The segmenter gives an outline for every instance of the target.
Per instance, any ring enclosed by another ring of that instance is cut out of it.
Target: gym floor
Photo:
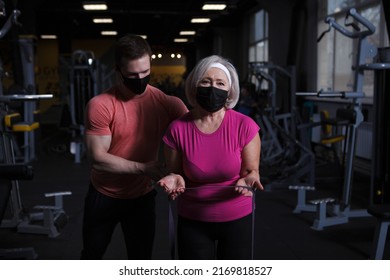
[[[297,195],[296,191],[284,189],[276,189],[256,193],[256,213],[254,258],[268,260],[369,260],[374,233],[375,221],[374,217],[350,218],[348,223],[326,227],[320,231],[311,229],[315,216],[315,212],[306,212],[298,214],[293,213],[297,200]],[[65,138],[60,137],[56,144],[46,143],[39,149],[37,158],[32,164],[34,168],[34,179],[30,181],[20,181],[20,192],[23,205],[27,212],[35,205],[50,204],[52,200],[44,197],[44,192],[71,191],[72,195],[64,197],[64,208],[70,219],[58,237],[50,238],[44,235],[17,233],[15,229],[0,229],[0,248],[19,248],[32,247],[40,260],[75,260],[79,259],[82,242],[81,232],[83,209],[83,200],[87,189],[89,178],[87,159],[83,159],[81,163],[75,163],[71,154],[67,152]],[[157,198],[157,229],[154,252],[154,258],[159,260],[170,259],[170,253],[168,233],[168,202],[165,195],[160,190]],[[355,172],[353,195],[353,207],[365,207],[369,194],[369,177]],[[119,228],[117,228],[104,258],[114,260],[126,259],[124,244]],[[316,191],[308,192],[308,199],[315,199],[323,197],[335,196],[338,191],[336,187],[322,187]],[[383,259],[390,259],[390,247],[387,243]]]

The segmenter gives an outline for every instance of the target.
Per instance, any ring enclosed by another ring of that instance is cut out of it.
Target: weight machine
[[[19,133],[23,133],[23,144],[24,154],[22,159],[26,164],[35,158],[35,138],[34,131],[39,128],[39,124],[35,119],[37,114],[35,102],[23,102],[23,114],[20,115],[23,126],[21,125],[16,126],[14,132]],[[18,41],[23,68],[22,67],[23,75],[23,90],[16,94],[34,94],[36,90],[35,87],[34,64],[34,38],[32,37],[25,36],[19,38]],[[3,26],[0,31],[0,39],[4,37],[14,25],[20,25],[18,18],[21,14],[19,10],[13,10],[11,15]],[[5,16],[4,2],[0,1],[1,10],[0,15]],[[0,81],[0,96],[4,95],[2,83]],[[2,64],[0,61],[1,74],[0,72],[1,80],[3,77],[3,69]]]
[[[0,156],[2,188],[1,193],[5,195],[0,197],[1,203],[1,228],[16,228],[18,232],[44,234],[50,237],[54,237],[58,236],[60,226],[64,226],[64,221],[66,216],[63,210],[62,196],[72,194],[69,192],[61,192],[45,194],[46,197],[55,197],[55,205],[36,206],[33,213],[27,213],[23,207],[19,187],[19,179],[25,179],[22,174],[30,174],[30,171],[25,172],[23,168],[30,168],[30,166],[22,165],[16,161],[15,154],[15,149],[14,133],[23,132],[24,134],[25,154],[23,163],[30,162],[35,156],[33,131],[39,127],[39,123],[33,119],[33,112],[35,109],[35,103],[40,100],[52,98],[53,94],[35,94],[33,47],[33,40],[29,37],[19,38],[23,63],[24,84],[26,91],[30,94],[24,94],[0,95]],[[17,24],[17,19],[20,14],[19,10],[14,10],[0,31],[0,39],[10,30],[12,24]],[[14,112],[9,109],[9,105],[15,102],[22,102],[24,106],[24,113],[23,118],[19,112]],[[4,219],[4,215],[7,205],[9,205],[11,216],[9,219]],[[0,0],[0,14],[4,15],[4,2]],[[0,86],[2,89],[2,81],[0,78]]]
[[[369,216],[366,209],[361,209],[351,210],[351,199],[353,179],[353,169],[357,134],[357,130],[364,119],[362,112],[362,98],[364,97],[363,86],[364,70],[369,67],[366,63],[367,59],[373,59],[377,53],[377,48],[367,42],[367,37],[375,32],[375,26],[365,18],[358,13],[354,7],[347,12],[345,20],[345,26],[338,24],[333,17],[326,17],[325,22],[330,28],[321,34],[318,41],[328,32],[333,28],[345,36],[352,39],[357,39],[358,43],[358,51],[354,67],[354,80],[353,91],[349,92],[343,91],[322,91],[310,93],[304,92],[297,92],[296,96],[315,96],[321,98],[340,98],[349,101],[349,107],[345,111],[347,116],[340,121],[345,122],[347,119],[348,133],[346,140],[346,152],[344,172],[344,181],[339,199],[327,198],[310,201],[311,205],[315,205],[315,211],[317,216],[313,224],[312,228],[316,230],[321,230],[325,227],[334,225],[347,223],[351,217],[362,217]],[[349,22],[350,18],[357,22]],[[364,26],[363,30],[360,29],[359,25]],[[352,26],[352,31],[346,27]]]
[[[63,196],[67,195],[71,195],[71,192],[64,192],[44,193],[45,197],[53,197],[55,201],[54,205],[38,205],[33,208],[34,212],[27,213],[23,206],[20,194],[19,180],[11,180],[12,187],[11,191],[11,203],[10,205],[11,215],[10,219],[2,219],[1,228],[16,228],[18,232],[23,233],[43,234],[52,237],[58,236],[60,230],[67,222],[67,217],[63,208]],[[17,115],[8,113],[8,104],[17,101],[31,102],[36,100],[52,98],[52,95],[48,94],[44,95],[34,94],[32,95],[22,95],[0,96],[0,111],[1,115],[0,144],[1,151],[0,151],[2,163],[6,165],[16,165],[12,136],[13,130],[12,128],[19,125]]]
[[[389,114],[388,109],[390,105],[390,101],[388,92],[390,84],[389,82],[390,72],[390,47],[378,49],[378,57],[375,63],[367,64],[362,66],[362,70],[373,70],[375,79],[374,96],[374,108],[375,112],[373,134],[373,148],[371,180],[371,200],[370,205],[367,210],[369,214],[375,217],[377,221],[374,236],[374,240],[371,253],[371,259],[382,259],[386,242],[389,226],[390,228],[390,178],[389,174],[390,170],[390,151],[389,147],[390,137],[390,122],[388,117],[385,116]]]
[[[298,184],[302,186],[313,186],[315,177],[314,174],[314,155],[301,141],[302,135],[297,130],[297,126],[301,121],[299,116],[296,111],[295,100],[295,73],[294,68],[285,69],[272,63],[266,62],[253,62],[249,64],[249,74],[248,81],[256,81],[258,85],[257,96],[257,104],[255,117],[255,121],[260,124],[261,130],[262,146],[261,163],[263,171],[266,169],[270,169],[270,179],[266,175],[262,178],[271,182],[265,184],[265,189],[269,190],[273,188],[286,188],[292,184]],[[284,99],[289,100],[287,108],[281,114],[277,104],[277,78],[281,77],[287,80],[289,88]],[[262,90],[262,87],[267,87],[268,90]]]
[[[97,63],[93,53],[89,51],[78,50],[72,53],[72,63],[70,69],[70,95],[69,100],[71,123],[71,127],[72,139],[70,145],[70,152],[75,155],[75,162],[80,163],[84,150],[83,140],[84,132],[84,110],[88,101],[94,96],[98,94],[97,73]]]

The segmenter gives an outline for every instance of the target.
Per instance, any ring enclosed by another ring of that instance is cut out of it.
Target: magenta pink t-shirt
[[[190,112],[172,123],[168,129],[163,139],[168,146],[181,153],[184,176],[186,183],[186,191],[178,198],[178,214],[189,219],[212,222],[221,222],[234,220],[250,214],[252,210],[252,198],[243,196],[236,193],[233,188],[225,187],[235,185],[240,176],[242,158],[241,153],[244,147],[252,140],[259,130],[259,126],[250,118],[234,110],[227,110],[220,126],[215,132],[208,134],[201,132],[194,123]]]

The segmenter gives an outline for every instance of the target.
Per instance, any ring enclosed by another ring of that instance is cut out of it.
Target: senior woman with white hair
[[[200,60],[186,80],[185,93],[192,110],[171,124],[163,138],[165,159],[170,174],[157,182],[173,199],[178,198],[178,222],[177,233],[179,259],[250,259],[252,250],[251,237],[252,192],[247,188],[262,189],[259,172],[261,141],[259,135],[259,127],[251,118],[231,109],[237,104],[239,97],[239,83],[236,69],[227,59],[214,55]]]

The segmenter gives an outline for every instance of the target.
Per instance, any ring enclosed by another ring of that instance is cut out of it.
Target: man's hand
[[[150,178],[154,181],[156,181],[156,182],[162,178],[167,175],[167,173],[164,166],[161,162],[155,161],[150,162],[141,164],[140,165],[140,169],[142,174]]]

